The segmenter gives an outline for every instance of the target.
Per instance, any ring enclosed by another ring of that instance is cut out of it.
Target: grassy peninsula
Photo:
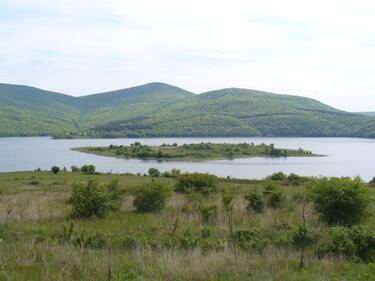
[[[221,179],[205,174],[181,174],[177,172],[152,177],[127,174],[97,174],[93,166],[80,169],[73,167],[73,172],[66,172],[54,167],[51,172],[44,171],[0,173],[0,280],[35,281],[43,280],[86,281],[106,280],[119,281],[123,280],[216,281],[281,280],[285,281],[310,280],[375,280],[375,255],[374,216],[362,216],[375,207],[374,202],[366,199],[373,196],[374,190],[360,180],[342,179],[316,179],[278,173],[264,180],[247,180]],[[324,192],[328,185],[330,194],[338,200],[325,203],[334,204],[353,204],[344,198],[352,199],[354,206],[334,216],[328,221],[317,206],[320,192]],[[353,216],[347,217],[341,215],[349,210]],[[301,253],[304,261],[301,267]]]
[[[215,160],[251,157],[302,157],[319,156],[309,151],[306,151],[301,148],[297,150],[275,148],[273,144],[268,145],[264,144],[259,145],[244,143],[237,144],[219,143],[220,144],[210,143],[187,144],[179,145],[175,143],[171,145],[167,144],[163,144],[159,146],[152,146],[144,145],[139,142],[135,142],[129,146],[117,145],[111,145],[107,147],[86,147],[74,148],[73,150],[105,156],[130,158],[139,159],[176,160],[193,161]]]

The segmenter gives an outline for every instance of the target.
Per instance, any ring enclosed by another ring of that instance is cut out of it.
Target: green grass
[[[129,146],[119,146],[111,145],[107,147],[85,147],[75,148],[72,150],[104,156],[146,159],[171,160],[199,161],[210,160],[229,159],[251,157],[303,157],[320,156],[301,149],[297,150],[276,148],[272,145],[263,144],[259,145],[243,143],[244,144],[224,144],[202,143],[198,144],[170,145],[164,144],[160,146],[151,146],[143,145],[140,143],[136,143]]]
[[[306,189],[307,182],[301,180],[298,184],[287,181],[279,182],[286,197],[286,202],[281,209],[267,209],[262,213],[254,213],[247,210],[243,195],[252,190],[262,191],[265,181],[249,180],[221,179],[219,183],[220,189],[226,189],[235,193],[233,214],[235,229],[247,229],[255,227],[263,230],[270,244],[262,251],[236,249],[230,242],[226,217],[221,205],[221,193],[201,198],[204,206],[215,204],[220,207],[217,220],[214,224],[204,224],[198,211],[193,208],[194,199],[190,195],[174,194],[169,200],[165,209],[155,213],[136,213],[132,204],[132,190],[138,186],[156,179],[130,175],[83,175],[79,173],[62,173],[55,175],[45,172],[0,173],[0,280],[36,280],[108,280],[108,247],[94,249],[78,247],[71,243],[61,244],[57,238],[64,228],[74,223],[74,233],[90,235],[101,233],[111,247],[111,260],[112,280],[235,280],[375,280],[375,264],[366,264],[341,258],[329,258],[317,259],[311,247],[306,253],[306,268],[302,270],[298,269],[299,252],[289,245],[287,227],[302,224],[302,206],[292,196]],[[75,220],[69,218],[70,207],[66,203],[73,182],[85,182],[93,178],[102,183],[107,183],[113,179],[118,179],[120,186],[125,193],[121,209],[103,218]],[[329,228],[320,221],[309,203],[306,209],[307,225],[313,234],[321,240]],[[166,239],[182,239],[187,232],[195,237],[208,230],[211,234],[200,239],[197,246],[186,249],[175,246],[166,246]],[[207,244],[222,241],[220,248],[203,250]],[[128,236],[137,241],[134,247],[123,247]],[[363,224],[371,229],[375,227],[375,217],[371,217]],[[160,178],[158,180],[173,185],[174,179]]]

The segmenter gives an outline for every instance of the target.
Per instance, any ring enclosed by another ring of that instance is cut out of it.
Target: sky
[[[228,87],[238,87],[311,97],[338,108],[350,111],[375,111],[375,1],[355,0],[317,0],[313,1],[297,0],[233,0],[229,1],[193,0],[104,0],[0,0],[0,82],[29,85],[77,96],[124,88],[157,81],[172,84],[197,93]]]

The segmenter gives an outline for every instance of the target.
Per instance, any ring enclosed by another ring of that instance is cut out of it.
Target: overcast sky
[[[223,1],[199,0],[180,1],[172,0],[0,0],[0,82],[31,85],[76,96],[128,87],[155,81],[170,83],[197,93],[227,87],[239,87],[312,97],[341,109],[352,111],[375,110],[375,1],[349,0],[264,0],[260,1],[242,0]]]

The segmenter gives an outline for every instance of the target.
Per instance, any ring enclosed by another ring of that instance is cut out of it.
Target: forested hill
[[[296,96],[282,95],[246,89],[230,88],[203,93],[198,95],[177,87],[162,83],[151,83],[126,89],[80,97],[74,97],[26,86],[0,84],[0,136],[35,135],[53,135],[59,137],[89,136],[94,137],[140,137],[163,136],[316,136],[375,137],[375,117],[341,111],[312,99]]]

